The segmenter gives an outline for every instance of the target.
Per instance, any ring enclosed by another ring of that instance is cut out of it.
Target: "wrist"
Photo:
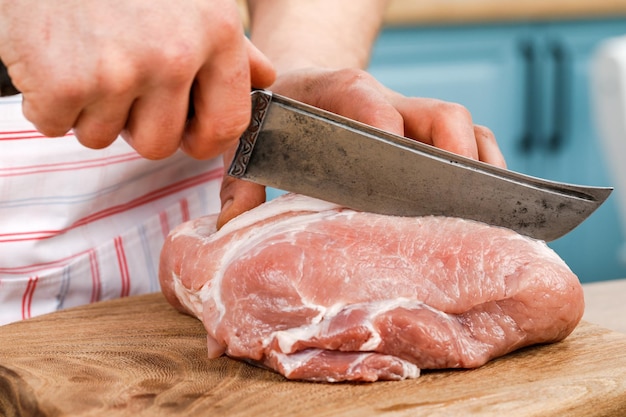
[[[252,42],[270,59],[277,70],[278,74],[312,67],[316,68],[337,69],[345,68],[364,69],[368,64],[372,45],[380,28],[386,0],[360,0],[356,2],[352,0],[308,0],[304,2],[293,2],[293,0],[273,0],[271,1],[250,1],[250,32]]]

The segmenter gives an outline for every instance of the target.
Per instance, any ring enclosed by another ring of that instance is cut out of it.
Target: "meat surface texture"
[[[183,224],[171,232],[162,251],[160,273],[162,289],[168,301],[178,309],[201,319],[207,331],[209,357],[226,355],[275,370],[287,378],[326,382],[392,380],[418,377],[420,369],[471,368],[481,366],[489,360],[528,345],[560,341],[570,334],[582,317],[584,304],[581,284],[565,263],[543,242],[527,238],[512,231],[472,221],[443,217],[403,218],[351,211],[333,204],[296,195],[285,195],[239,216],[216,232],[216,216],[201,217]]]

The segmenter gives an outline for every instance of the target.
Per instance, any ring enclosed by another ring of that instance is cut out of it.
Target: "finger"
[[[431,99],[400,97],[396,96],[393,100],[395,106],[404,119],[405,135],[414,139],[463,156],[478,160],[479,156],[478,147],[474,133],[474,127],[471,115],[466,108],[458,104]]]
[[[219,229],[229,221],[241,214],[265,202],[266,198],[265,190],[264,186],[225,175],[221,187],[220,197],[222,204],[220,213],[217,222],[217,228]],[[235,152],[231,151],[224,155],[225,167],[228,167]]]
[[[474,132],[478,149],[479,159],[482,161],[499,167],[506,168],[506,164],[505,159],[498,145],[495,137],[492,131],[486,127],[478,125],[474,125]]]
[[[251,111],[250,96],[251,84],[247,48],[244,43],[245,38],[242,33],[237,45],[229,48],[223,48],[215,52],[210,62],[203,66],[198,73],[194,86],[193,95],[194,115],[187,126],[182,145],[183,150],[192,156],[201,159],[214,157],[222,153],[232,146],[248,125]]]
[[[82,110],[95,99],[94,92],[97,91],[98,83],[95,78],[90,76],[91,72],[87,69],[82,73],[76,73],[64,67],[57,62],[49,61],[56,55],[52,52],[51,57],[43,58],[35,65],[27,71],[19,71],[16,75],[16,81],[20,87],[23,96],[22,109],[24,116],[42,133],[47,136],[56,137],[65,135],[76,123]]]
[[[264,203],[266,199],[265,188],[264,186],[254,183],[230,177],[225,177],[223,183],[220,197],[223,203],[217,222],[217,228],[220,228],[229,221],[243,213],[256,207]]]
[[[327,73],[328,81],[316,86],[318,90],[317,95],[319,102],[313,104],[326,110],[378,128],[383,130],[403,136],[404,130],[402,116],[387,99],[384,89],[371,75],[363,71],[355,71],[350,69]],[[300,93],[306,96],[306,89]]]
[[[27,91],[23,91],[22,111],[25,118],[33,124],[37,130],[46,136],[53,137],[59,137],[65,135],[74,125],[79,115],[82,105],[82,100],[78,98],[74,98],[70,96],[49,91],[33,93]]]
[[[111,144],[120,134],[126,125],[132,100],[129,96],[128,98],[118,98],[111,100],[99,101],[85,108],[80,114],[73,128],[74,134],[80,143],[87,147],[95,149],[101,149]]]
[[[148,159],[161,159],[171,155],[179,148],[182,139],[188,112],[190,86],[180,84],[176,87],[164,87],[152,89],[146,94],[136,99],[132,105],[126,126],[122,133],[123,138],[141,155]]]
[[[250,42],[250,40],[246,38],[246,43],[250,68],[250,78],[252,87],[259,88],[266,88],[272,85],[276,79],[276,71],[268,58]]]
[[[401,114],[385,98],[381,93],[374,89],[369,88],[359,89],[357,94],[347,95],[348,99],[343,106],[338,107],[336,111],[331,108],[329,110],[385,131],[399,135],[404,137],[404,122]],[[360,104],[357,106],[354,105],[355,102]]]
[[[89,100],[85,102],[73,126],[74,134],[81,143],[88,147],[98,149],[108,146],[118,137],[126,126],[130,116],[131,108],[137,97],[138,84],[132,66],[120,58],[113,65],[111,61],[102,62],[98,67],[98,73],[93,75],[89,83],[83,83],[82,88]]]

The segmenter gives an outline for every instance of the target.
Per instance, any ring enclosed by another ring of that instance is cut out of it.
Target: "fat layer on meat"
[[[200,319],[206,327],[209,357],[227,355],[273,369],[288,378],[330,382],[351,380],[366,381],[417,378],[421,369],[472,368],[524,346],[560,341],[570,334],[582,317],[584,306],[581,284],[565,263],[543,242],[525,237],[510,230],[461,219],[444,217],[394,217],[354,211],[299,195],[285,195],[237,217],[217,232],[215,215],[186,222],[171,232],[161,253],[160,278],[163,292],[173,306]]]

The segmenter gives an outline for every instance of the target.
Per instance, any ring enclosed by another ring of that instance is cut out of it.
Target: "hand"
[[[331,70],[308,69],[284,73],[270,89],[277,93],[376,127],[400,135],[404,136],[468,157],[502,167],[507,167],[493,134],[488,128],[473,124],[470,113],[461,105],[433,99],[406,97],[385,87],[364,71],[351,69],[347,70]],[[265,191],[263,186],[225,176],[221,191],[222,209],[218,221],[218,227],[245,211],[265,202]],[[230,152],[225,158],[225,164],[228,165],[234,152]]]
[[[46,136],[61,136],[72,128],[79,141],[90,148],[105,148],[121,134],[144,157],[156,159],[168,156],[180,147],[195,158],[216,157],[234,144],[249,122],[251,86],[266,87],[273,82],[275,75],[272,64],[245,38],[236,2],[229,0],[187,0],[180,2],[165,0],[105,0],[101,1],[59,0],[44,2],[36,0],[0,0],[0,54],[16,87],[23,93],[23,113]],[[192,96],[193,117],[187,121]]]

